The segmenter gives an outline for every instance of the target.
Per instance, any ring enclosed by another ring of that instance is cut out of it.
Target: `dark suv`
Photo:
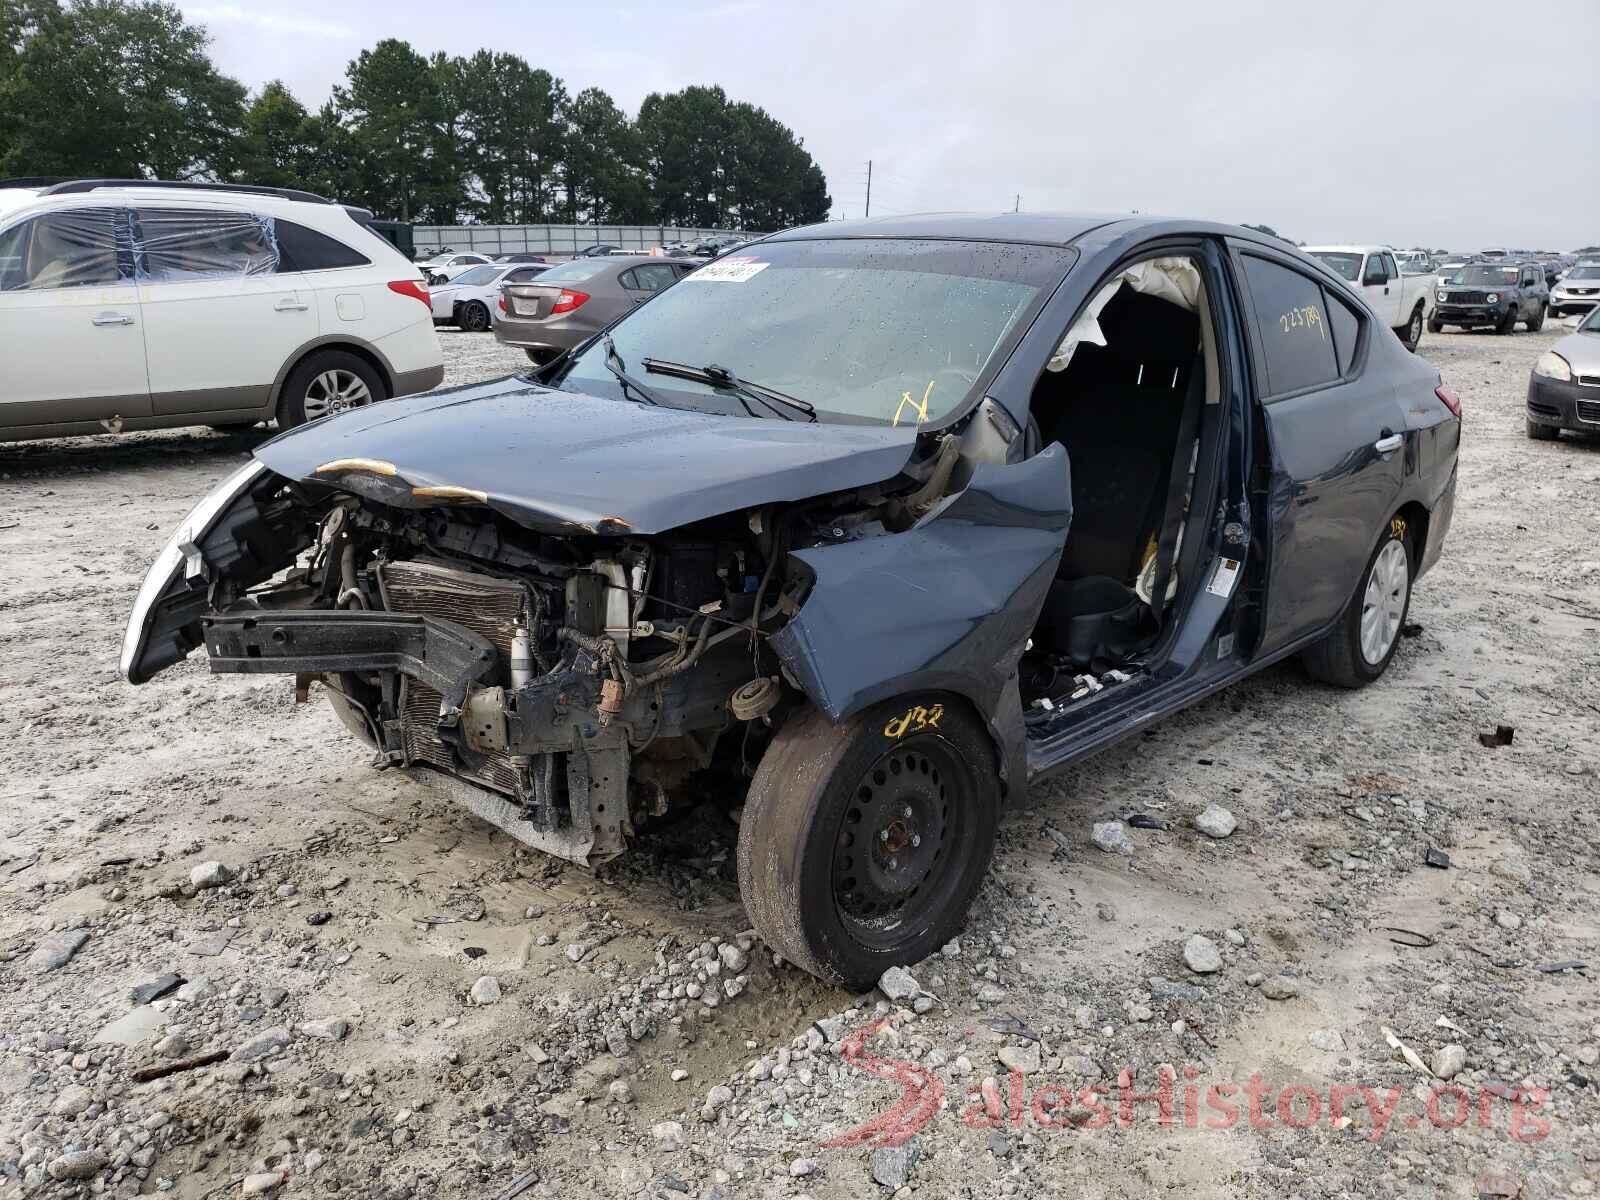
[[[1436,293],[1437,308],[1427,324],[1431,332],[1439,332],[1447,325],[1455,325],[1468,330],[1478,327],[1491,327],[1499,334],[1512,334],[1517,321],[1525,321],[1529,331],[1538,331],[1542,326],[1549,301],[1549,289],[1540,266],[1536,263],[1486,262],[1465,265],[1449,276]]]

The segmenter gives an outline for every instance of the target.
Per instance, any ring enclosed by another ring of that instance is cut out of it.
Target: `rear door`
[[[622,273],[618,280],[634,305],[641,304],[676,281],[680,276],[671,265],[664,263],[643,264]]]
[[[269,404],[277,374],[294,350],[317,337],[319,325],[315,299],[299,272],[282,270],[272,219],[233,209],[166,205],[135,208],[135,247],[150,373],[151,400],[157,415],[264,409]]]
[[[150,412],[144,331],[134,276],[128,212],[123,207],[90,207],[52,211],[14,224],[0,236],[0,426],[13,427],[145,416]]]
[[[1340,298],[1336,285],[1323,282],[1290,259],[1253,244],[1234,243],[1232,249],[1245,294],[1255,379],[1269,445],[1266,507],[1269,571],[1262,654],[1292,643],[1331,624],[1353,593],[1383,526],[1397,508],[1405,470],[1407,418],[1395,385],[1382,370],[1369,369],[1372,341],[1378,333],[1369,316]]]

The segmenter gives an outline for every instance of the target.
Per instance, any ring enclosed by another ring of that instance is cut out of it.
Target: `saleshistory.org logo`
[[[1480,1130],[1493,1128],[1503,1115],[1509,1137],[1523,1144],[1538,1142],[1551,1133],[1550,1122],[1539,1113],[1551,1096],[1547,1089],[1491,1086],[1475,1093],[1452,1083],[1430,1087],[1420,1113],[1398,1114],[1404,1088],[1329,1084],[1324,1090],[1297,1083],[1274,1089],[1255,1072],[1244,1083],[1200,1081],[1200,1068],[1186,1064],[1180,1073],[1164,1068],[1147,1090],[1137,1090],[1132,1072],[1124,1068],[1115,1084],[1097,1083],[1076,1089],[1053,1082],[1031,1087],[1021,1071],[1011,1071],[1004,1082],[988,1078],[968,1092],[960,1119],[970,1127],[992,1129],[1032,1127],[1041,1130],[1128,1128],[1140,1121],[1190,1129],[1229,1130],[1246,1121],[1253,1130],[1279,1126],[1304,1131],[1325,1120],[1332,1129],[1348,1128],[1363,1110],[1370,1120],[1369,1140],[1378,1143],[1398,1118],[1405,1128],[1457,1129],[1470,1125]],[[826,1148],[899,1146],[927,1126],[945,1103],[946,1086],[931,1069],[902,1060],[877,1057],[866,1050],[867,1041],[889,1023],[886,1017],[841,1039],[840,1054],[851,1067],[901,1086],[901,1097],[876,1117],[823,1144]]]

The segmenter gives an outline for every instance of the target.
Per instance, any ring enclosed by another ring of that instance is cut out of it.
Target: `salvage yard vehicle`
[[[533,281],[549,268],[541,263],[505,263],[498,262],[475,267],[463,273],[450,282],[429,289],[430,307],[435,324],[453,324],[465,331],[480,332],[490,329],[493,312],[500,298],[500,289],[503,284]]]
[[[1562,430],[1600,435],[1600,307],[1594,307],[1579,324],[1575,332],[1561,339],[1537,361],[1530,377],[1527,401],[1526,435],[1532,440],[1555,440]]]
[[[1303,247],[1303,252],[1323,261],[1363,297],[1369,307],[1392,328],[1408,349],[1415,351],[1420,341],[1434,291],[1431,276],[1423,273],[1402,273],[1394,252],[1385,247],[1339,246]]]
[[[1600,303],[1600,262],[1585,262],[1576,264],[1551,287],[1549,302],[1549,310],[1552,315],[1563,316],[1570,312],[1588,312]]]
[[[694,270],[698,264],[653,255],[613,255],[574,259],[544,271],[534,281],[509,283],[501,289],[493,314],[495,336],[501,343],[522,348],[533,363],[544,363],[584,341]]]
[[[1414,581],[1438,559],[1454,510],[1460,404],[1331,271],[1275,239],[1230,226],[1144,218],[1006,214],[888,218],[787,230],[710,263],[538,372],[350,414],[267,442],[181,523],[150,569],[128,620],[120,668],[137,685],[204,645],[213,672],[291,674],[301,700],[314,682],[382,762],[410,771],[531,846],[583,865],[614,859],[647,821],[698,801],[737,809],[739,885],[753,925],[779,955],[821,977],[856,989],[934,950],[956,932],[987,868],[1000,810],[1038,780],[1273,662],[1298,654],[1314,678],[1353,688],[1378,680],[1394,657]]]
[[[1467,330],[1487,327],[1502,335],[1510,335],[1519,321],[1525,322],[1529,331],[1534,332],[1542,328],[1549,296],[1542,271],[1536,264],[1499,261],[1466,265],[1452,274],[1436,292],[1437,306],[1427,325],[1431,332],[1439,332],[1448,324]]]
[[[223,429],[275,418],[281,427],[437,386],[445,371],[420,272],[393,245],[366,228],[372,214],[296,190],[225,185],[87,179],[0,181],[7,203],[0,219],[0,441],[210,424]]]
[[[429,286],[443,286],[468,271],[490,263],[491,259],[486,255],[478,253],[460,253],[442,252],[434,257],[419,263]]]

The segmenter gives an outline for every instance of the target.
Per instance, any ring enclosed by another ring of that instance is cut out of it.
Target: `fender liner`
[[[978,464],[964,490],[946,498],[912,528],[903,532],[793,552],[815,579],[797,615],[771,641],[790,678],[835,723],[881,700],[918,690],[952,691],[970,701],[986,721],[996,745],[1002,781],[1009,795],[1019,796],[1026,782],[1026,747],[1016,669],[1056,571],[1071,519],[1070,469],[1065,450],[1056,443],[1019,464]]]

